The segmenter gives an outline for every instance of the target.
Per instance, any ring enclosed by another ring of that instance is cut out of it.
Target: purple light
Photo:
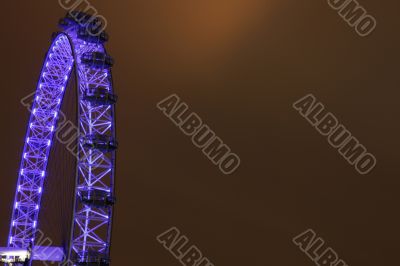
[[[35,234],[40,220],[38,220],[48,162],[53,160],[49,157],[54,135],[57,130],[55,121],[59,115],[61,104],[73,67],[78,70],[91,70],[89,71],[77,71],[78,88],[98,87],[106,88],[111,94],[113,90],[112,86],[111,71],[82,64],[80,58],[82,54],[95,51],[101,53],[105,51],[102,44],[87,43],[77,38],[78,26],[56,36],[47,56],[38,84],[35,100],[25,140],[25,146],[22,156],[18,185],[16,191],[9,235],[9,247],[28,248],[30,240],[34,245]],[[107,253],[110,243],[112,207],[103,208],[82,206],[78,203],[74,210],[73,225],[74,229],[70,241],[70,249],[72,256],[88,250],[98,251]],[[90,100],[85,100],[79,89],[78,104],[81,115],[78,123],[80,132],[100,132],[105,135],[115,137],[113,108],[109,106],[96,106],[96,108],[86,108],[91,106]],[[109,192],[114,191],[114,152],[111,156],[100,154],[96,161],[100,166],[96,169],[87,170],[84,165],[78,164],[76,184],[77,188],[93,187]],[[85,157],[83,152],[77,160],[90,164],[93,164],[93,157]],[[81,223],[77,217],[83,211],[87,211],[86,223]],[[80,146],[80,150],[85,148],[88,155],[88,148]]]

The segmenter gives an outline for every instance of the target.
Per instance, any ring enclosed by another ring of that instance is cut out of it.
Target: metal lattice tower
[[[79,139],[78,149],[76,155],[77,162],[74,210],[69,248],[67,256],[76,266],[86,263],[100,263],[94,265],[108,265],[110,249],[113,209],[115,201],[114,185],[115,165],[115,151],[118,145],[115,139],[115,107],[116,97],[113,93],[111,69],[114,61],[106,54],[104,43],[108,38],[104,32],[94,35],[87,31],[89,25],[97,23],[87,14],[76,12],[62,20],[60,24],[64,30],[54,35],[53,41],[46,57],[37,87],[28,128],[18,180],[10,228],[8,247],[27,248],[34,246],[42,195],[44,181],[47,176],[46,171],[48,162],[57,158],[49,158],[53,140],[60,117],[60,108],[68,82],[74,69],[77,75]]]

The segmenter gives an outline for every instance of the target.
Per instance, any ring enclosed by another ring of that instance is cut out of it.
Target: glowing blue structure
[[[47,176],[46,169],[50,160],[49,156],[57,126],[61,104],[71,74],[75,71],[77,77],[79,137],[78,150],[76,154],[77,163],[74,210],[69,248],[65,253],[65,260],[70,260],[72,265],[109,265],[113,209],[115,201],[114,186],[115,164],[115,154],[118,144],[115,139],[115,105],[117,98],[113,91],[111,69],[113,61],[104,48],[104,43],[109,38],[103,31],[93,35],[93,31],[100,22],[86,14],[75,11],[59,22],[64,31],[54,34],[52,43],[45,60],[37,87],[26,138],[17,185],[9,235],[8,248],[35,250],[35,238],[42,197],[44,180]]]

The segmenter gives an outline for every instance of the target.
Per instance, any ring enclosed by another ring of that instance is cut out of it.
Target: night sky
[[[117,61],[113,69],[114,86],[119,98],[117,106],[117,123],[119,147],[117,163],[117,200],[113,230],[111,265],[176,266],[182,264],[157,241],[157,236],[174,226],[216,266],[268,266],[311,266],[315,263],[293,243],[292,238],[311,228],[349,265],[392,265],[397,263],[400,216],[397,211],[400,203],[398,151],[400,147],[399,104],[399,3],[395,1],[358,0],[377,21],[377,27],[371,35],[362,38],[323,0],[205,0],[201,1],[165,0],[91,0],[92,5],[108,20],[107,32],[111,35],[106,49]],[[15,187],[29,113],[20,103],[21,99],[34,91],[44,56],[50,44],[52,32],[57,31],[57,21],[67,13],[55,0],[27,1],[2,1],[0,21],[1,37],[2,134],[0,212],[0,245],[6,246]],[[291,105],[307,94],[313,94],[377,159],[377,166],[367,175],[360,174]],[[171,94],[176,94],[233,150],[241,159],[241,166],[231,175],[224,175],[156,105]],[[66,239],[66,220],[70,221],[68,208],[74,175],[73,160],[58,145],[50,162],[49,189],[44,198],[45,209],[39,224],[55,242]],[[70,87],[63,109],[74,117],[74,86]]]

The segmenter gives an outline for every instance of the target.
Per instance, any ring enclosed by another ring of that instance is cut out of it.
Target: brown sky
[[[109,23],[107,30],[111,37],[107,49],[117,62],[113,70],[115,88],[120,97],[118,105],[118,137],[119,141],[116,214],[113,233],[112,265],[174,266],[182,265],[156,241],[156,236],[175,225],[216,265],[285,266],[310,266],[315,264],[292,243],[292,238],[311,227],[349,265],[395,265],[397,260],[400,217],[397,212],[400,203],[398,154],[400,129],[398,121],[399,112],[399,40],[398,1],[384,1],[358,0],[377,21],[377,28],[370,36],[362,38],[323,0],[207,0],[199,1],[165,0],[130,1],[124,0],[103,1],[91,0],[93,4]],[[43,58],[58,20],[65,12],[54,0],[35,1],[7,1],[2,3],[0,22],[2,37],[1,86],[3,90],[3,103],[0,107],[3,121],[2,132],[0,214],[0,245],[6,244],[11,207],[28,114],[18,101],[34,90]],[[217,134],[242,160],[239,170],[230,176],[222,174],[178,128],[155,107],[157,103],[173,93],[179,95]],[[294,102],[309,93],[314,94],[378,160],[376,168],[369,175],[361,175],[338,154],[318,132],[291,107]]]

